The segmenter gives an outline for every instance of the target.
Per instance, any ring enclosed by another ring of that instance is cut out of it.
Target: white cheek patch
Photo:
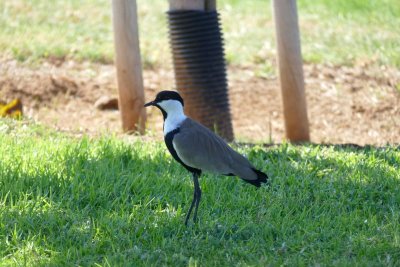
[[[167,113],[172,112],[179,112],[181,109],[183,113],[183,110],[182,105],[179,101],[175,100],[165,100],[158,102],[158,105],[164,109]]]
[[[162,101],[157,103],[163,110],[167,111],[169,108],[170,104],[169,104],[166,102],[171,100],[164,100]]]

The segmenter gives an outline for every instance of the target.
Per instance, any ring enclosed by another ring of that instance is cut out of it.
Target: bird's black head
[[[182,98],[177,91],[169,91],[165,90],[167,91],[162,91],[158,93],[154,101],[149,102],[144,105],[145,107],[150,106],[158,106],[158,103],[168,100],[175,100],[179,101],[184,107],[184,102]]]

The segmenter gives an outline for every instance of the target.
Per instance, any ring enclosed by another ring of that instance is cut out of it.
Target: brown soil
[[[400,144],[400,70],[365,64],[355,67],[316,65],[304,65],[308,109],[312,141],[316,143],[346,143],[382,145],[387,143]],[[93,105],[102,95],[113,96],[117,94],[114,66],[66,61],[49,61],[37,67],[27,66],[11,60],[1,59],[0,64],[0,100],[10,100],[17,97],[22,99],[25,115],[39,122],[62,131],[73,133],[97,134],[107,132],[121,132],[119,111],[99,111]],[[284,129],[281,99],[277,77],[262,78],[257,76],[251,67],[230,67],[228,71],[229,79],[231,108],[234,130],[236,138],[243,141],[281,142],[284,138]],[[151,100],[158,91],[173,88],[174,78],[172,70],[144,70],[144,80],[146,100]],[[153,109],[148,114],[148,126],[157,138],[161,138],[162,118],[158,111]]]

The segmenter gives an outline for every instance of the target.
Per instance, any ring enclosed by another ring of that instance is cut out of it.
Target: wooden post
[[[216,9],[216,0],[205,0],[205,10],[210,11],[215,11]]]
[[[274,17],[275,21],[277,46],[278,50],[278,59],[280,83],[282,94],[286,134],[288,140],[295,142],[309,141],[310,139],[304,85],[300,40],[296,0],[273,0]]]
[[[207,0],[169,0],[169,4],[170,10],[205,10],[205,1]]]
[[[117,73],[119,96],[119,106],[121,114],[123,130],[129,132],[138,131],[143,133],[145,124],[146,114],[144,107],[144,93],[141,60],[139,42],[136,4],[136,0],[112,0],[113,17],[115,52],[115,61]]]
[[[216,9],[216,0],[169,0],[170,10],[200,10],[215,11]]]

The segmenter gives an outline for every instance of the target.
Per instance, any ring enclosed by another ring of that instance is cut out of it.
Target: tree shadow
[[[303,151],[296,146],[283,145],[274,149],[254,149],[249,154],[249,158],[258,158],[268,163],[267,170],[272,179],[269,186],[253,192],[251,187],[225,179],[213,180],[206,178],[204,182],[209,188],[209,200],[205,201],[211,210],[218,205],[220,210],[214,213],[215,219],[203,224],[186,228],[183,224],[184,215],[192,197],[192,184],[188,173],[163,153],[148,154],[144,155],[128,146],[116,149],[103,145],[95,156],[79,146],[70,150],[62,160],[64,166],[58,170],[53,169],[34,174],[28,172],[15,174],[15,179],[25,179],[19,188],[13,191],[11,183],[8,189],[13,196],[4,204],[16,206],[2,214],[5,237],[11,244],[4,253],[11,255],[28,242],[37,242],[36,254],[43,258],[39,263],[57,265],[63,264],[88,265],[109,261],[113,263],[121,262],[187,265],[191,257],[201,257],[201,252],[196,252],[196,247],[202,245],[211,250],[223,250],[227,244],[233,245],[250,240],[260,246],[278,248],[289,234],[296,236],[305,231],[299,220],[316,221],[321,214],[317,207],[325,205],[324,211],[331,211],[332,227],[337,227],[333,223],[349,223],[349,228],[342,226],[341,234],[352,234],[354,223],[360,228],[359,235],[365,235],[363,221],[352,222],[344,213],[365,215],[367,220],[375,220],[385,226],[398,209],[400,187],[399,178],[391,169],[399,167],[398,155],[388,153],[385,149],[361,148],[353,146],[325,146],[339,152],[350,152],[367,157],[375,157],[376,161],[360,160],[356,157],[350,162],[339,157],[331,157]],[[315,232],[312,237],[305,234],[305,239],[310,238],[309,242],[321,242],[328,247],[328,242],[337,238],[332,234],[319,234]],[[255,205],[243,207],[235,206],[243,196],[255,196]],[[213,194],[222,186],[227,186],[230,194],[217,201]],[[16,202],[18,194],[28,196],[31,200],[27,206],[19,207]],[[278,257],[298,254],[300,249],[291,248]],[[395,243],[386,242],[384,248],[391,253],[396,249]],[[321,146],[317,144],[307,144],[311,151]],[[248,222],[243,222],[240,213],[247,213]],[[238,217],[226,219],[223,214],[233,214]],[[203,206],[203,215],[207,218],[207,212]],[[298,216],[308,209],[310,213]],[[17,228],[17,238],[12,235]],[[343,217],[340,222],[334,216]],[[208,184],[215,183],[215,189]],[[343,246],[347,242],[343,236]],[[182,255],[175,258],[170,255]],[[320,226],[323,232],[325,226]]]
[[[397,148],[387,147],[376,148],[372,146],[361,147],[352,145],[323,145],[323,151],[320,144],[292,145],[284,144],[280,146],[256,146],[254,154],[250,153],[250,157],[256,158],[261,157],[260,163],[265,161],[267,172],[271,177],[271,185],[266,189],[268,195],[266,203],[269,207],[264,210],[259,220],[268,222],[270,236],[264,236],[261,230],[258,234],[275,245],[278,250],[280,245],[285,241],[287,246],[297,247],[301,244],[289,244],[290,237],[286,234],[291,227],[296,230],[289,231],[291,237],[302,233],[306,244],[311,247],[321,242],[329,248],[329,242],[335,243],[339,242],[343,247],[342,255],[346,258],[365,256],[370,259],[376,259],[386,253],[393,256],[398,254],[396,242],[387,237],[396,234],[396,228],[392,225],[400,222],[400,208],[398,204],[400,200],[400,156]],[[292,248],[292,253],[300,253],[301,247],[297,250]],[[347,152],[343,155],[332,154],[332,152]],[[351,243],[350,238],[356,239],[359,243]],[[294,223],[285,223],[292,220]]]
[[[172,235],[176,234],[184,229],[180,206],[186,205],[192,194],[191,182],[185,172],[172,164],[170,158],[161,153],[154,155],[142,155],[128,147],[113,149],[105,145],[94,156],[88,148],[77,146],[64,155],[59,169],[42,170],[36,173],[29,171],[19,171],[19,173],[10,173],[2,189],[9,195],[3,204],[15,207],[5,210],[2,215],[4,239],[11,241],[10,246],[4,247],[3,254],[12,256],[30,242],[36,243],[31,255],[37,255],[37,260],[31,259],[32,264],[59,264],[91,265],[95,263],[104,263],[105,257],[113,259],[115,262],[124,261],[124,257],[132,257],[135,261],[142,262],[145,252],[140,249],[140,243],[148,243],[158,232],[153,229],[162,229],[164,225]],[[176,226],[178,221],[182,221],[182,226],[175,229],[167,225],[172,222]],[[173,178],[171,174],[181,177],[181,179]],[[13,180],[18,181],[18,185],[12,183]]]

